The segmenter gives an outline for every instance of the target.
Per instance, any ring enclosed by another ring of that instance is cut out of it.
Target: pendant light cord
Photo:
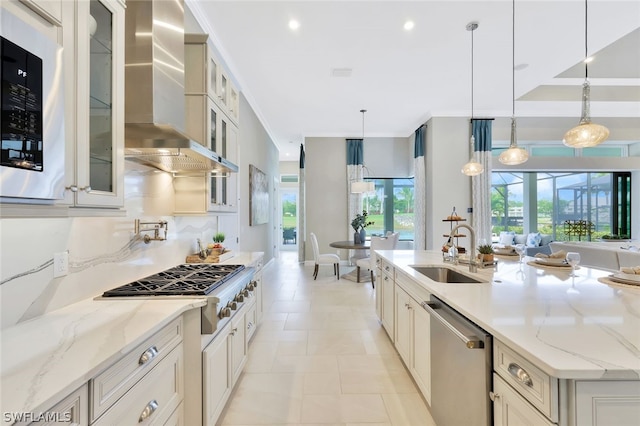
[[[474,114],[474,34],[474,30],[471,30],[471,120],[473,120]]]
[[[585,64],[585,80],[588,80],[588,46],[587,42],[588,36],[587,37],[588,31],[588,11],[587,0],[585,0],[585,56],[584,60]]]
[[[512,118],[516,117],[515,116],[515,0],[513,0],[512,3]]]

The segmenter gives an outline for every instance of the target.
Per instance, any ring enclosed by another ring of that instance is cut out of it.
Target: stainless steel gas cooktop
[[[103,297],[155,296],[164,296],[171,295],[190,296],[209,295],[241,271],[245,269],[244,265],[195,264],[183,264],[107,291],[103,293]]]

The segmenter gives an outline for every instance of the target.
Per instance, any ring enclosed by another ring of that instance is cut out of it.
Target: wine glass
[[[523,258],[525,251],[525,245],[523,244],[516,244],[514,247],[515,251],[519,256],[519,263],[521,263],[523,262]]]
[[[572,269],[571,277],[575,277],[577,276],[575,273],[576,267],[580,262],[580,254],[576,252],[567,252],[566,256],[566,260],[569,265],[571,265]]]

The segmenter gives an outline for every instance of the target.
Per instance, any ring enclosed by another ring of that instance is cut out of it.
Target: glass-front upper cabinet
[[[77,23],[77,88],[76,183],[70,187],[76,198],[75,204],[81,206],[123,207],[124,162],[124,4],[114,0],[89,0],[77,2]]]

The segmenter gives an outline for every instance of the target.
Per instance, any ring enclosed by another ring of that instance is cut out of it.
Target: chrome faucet
[[[475,261],[476,256],[475,252],[476,246],[476,239],[475,230],[470,226],[466,224],[459,224],[452,229],[449,238],[453,246],[457,248],[454,242],[454,238],[459,228],[464,228],[468,229],[471,235],[471,246],[469,256],[469,272],[473,273],[477,272],[477,265]],[[455,263],[456,250],[454,253],[454,259],[452,259]]]

